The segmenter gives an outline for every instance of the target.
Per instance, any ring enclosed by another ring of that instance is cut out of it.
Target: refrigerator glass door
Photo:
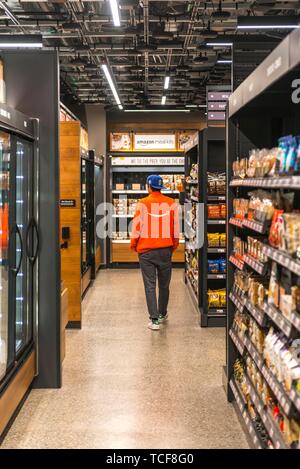
[[[16,237],[16,265],[21,265],[15,278],[16,286],[16,295],[15,299],[16,319],[15,340],[16,352],[17,356],[27,344],[31,341],[32,337],[32,267],[26,254],[26,247],[32,243],[32,230],[29,230],[29,223],[32,217],[32,185],[33,177],[32,173],[33,151],[32,144],[18,138],[16,142],[16,178],[15,182],[16,192],[15,208],[16,224],[19,230],[20,235]]]
[[[0,130],[0,249],[1,253],[0,258],[0,299],[1,303],[0,316],[0,380],[2,379],[6,372],[9,360],[9,335],[8,331],[9,315],[9,271],[8,252],[9,230],[9,218],[10,178],[10,136]]]

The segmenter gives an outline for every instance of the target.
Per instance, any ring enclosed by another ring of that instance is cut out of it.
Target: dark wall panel
[[[59,235],[59,91],[59,71],[58,58],[55,51],[10,51],[2,54],[5,66],[5,78],[7,94],[7,104],[29,116],[40,119],[40,207],[39,222],[41,239],[39,265],[39,374],[34,383],[34,387],[61,387],[60,348],[60,258]]]

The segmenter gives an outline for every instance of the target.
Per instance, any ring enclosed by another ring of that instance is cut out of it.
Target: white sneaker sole
[[[156,331],[160,330],[160,326],[152,323],[152,322],[148,324],[148,328],[151,330]]]
[[[168,321],[168,314],[167,316],[161,319],[159,319],[159,324],[160,324],[164,323]]]

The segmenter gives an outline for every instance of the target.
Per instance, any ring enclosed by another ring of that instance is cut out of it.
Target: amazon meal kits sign
[[[134,134],[134,146],[133,144],[134,151],[177,151],[176,142],[176,133],[173,134]]]

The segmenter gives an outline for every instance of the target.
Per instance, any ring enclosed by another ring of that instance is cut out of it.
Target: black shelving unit
[[[195,145],[185,152],[185,203],[188,205],[185,205],[185,237],[186,241],[185,246],[185,282],[187,285],[193,303],[198,313],[199,311],[199,294],[200,282],[199,255],[199,250],[196,241],[197,233],[198,229],[197,224],[197,219],[195,216],[193,227],[189,221],[189,212],[193,211],[195,212],[199,199],[200,188],[199,175],[199,165],[198,168],[198,173],[197,178],[189,179],[192,165],[199,164],[199,145],[198,141]],[[194,265],[192,268],[192,261]]]
[[[215,205],[221,203],[226,204],[226,194],[208,194],[208,172],[214,173],[218,172],[225,173],[226,169],[225,138],[225,128],[212,127],[203,130],[199,134],[199,177],[200,185],[199,190],[200,198],[200,202],[204,204],[204,233],[203,246],[199,252],[199,270],[201,273],[199,292],[200,321],[201,327],[225,327],[226,323],[226,307],[214,308],[208,308],[208,298],[207,293],[209,289],[216,290],[226,288],[226,274],[208,274],[208,259],[214,260],[221,258],[226,258],[226,248],[209,248],[208,245],[207,233],[222,232],[226,232],[226,219],[208,219],[207,204]]]
[[[151,174],[170,175],[184,175],[184,164],[182,152],[137,152],[127,153],[111,152],[108,159],[109,163],[107,166],[107,186],[106,199],[112,203],[117,199],[119,200],[128,198],[138,200],[148,195],[146,184],[146,177]],[[116,231],[127,233],[126,239],[107,239],[106,249],[108,265],[112,268],[134,268],[138,267],[138,258],[132,261],[129,247],[130,241],[129,236],[134,210],[128,213],[120,215],[116,214],[112,214],[115,224]],[[119,249],[121,244],[128,245],[123,249],[130,254],[120,256],[120,260],[114,260],[113,250],[115,250],[118,245]],[[175,188],[168,190],[163,190],[162,193],[175,199],[179,199],[181,193]],[[179,267],[183,267],[183,260],[176,260],[176,253],[173,256],[173,266]],[[123,189],[117,190],[118,184],[122,184]],[[138,184],[140,188],[135,190],[133,184]],[[180,244],[183,245],[183,240],[180,240]]]
[[[238,179],[233,177],[232,162],[248,156],[250,150],[257,148],[272,148],[277,146],[278,138],[287,134],[300,135],[300,106],[293,102],[291,84],[295,78],[299,77],[300,67],[299,45],[300,37],[300,30],[295,30],[282,41],[279,45],[235,91],[230,98],[227,113],[227,175],[228,179],[227,190],[227,249],[228,253],[227,272],[227,290],[229,294],[227,309],[227,390],[228,401],[236,403],[235,408],[240,417],[245,417],[244,407],[234,381],[234,364],[237,358],[250,356],[278,402],[282,414],[288,418],[292,417],[300,422],[300,397],[295,390],[289,393],[265,363],[263,355],[259,353],[247,335],[242,336],[235,330],[234,316],[236,310],[243,311],[255,319],[256,323],[267,331],[271,327],[288,340],[300,337],[300,314],[296,310],[292,314],[290,320],[284,317],[280,310],[266,303],[261,309],[251,304],[248,297],[234,283],[234,273],[236,269],[253,271],[263,278],[269,275],[272,260],[300,277],[300,261],[268,245],[266,238],[269,232],[270,225],[263,225],[247,221],[236,222],[233,218],[233,198],[247,198],[248,192],[254,188],[262,188],[266,191],[276,189],[284,191],[292,189],[295,193],[294,209],[300,209],[300,175],[295,175]],[[245,378],[249,385],[248,390],[256,411],[260,415],[274,448],[287,448],[288,446],[270,412],[246,374]],[[248,256],[243,261],[232,258],[233,238],[237,235],[245,240],[248,235],[264,241],[263,252],[268,259],[266,263],[259,263]],[[254,441],[254,433],[250,430],[250,426],[246,424],[246,430],[253,446],[257,446],[257,435]]]

